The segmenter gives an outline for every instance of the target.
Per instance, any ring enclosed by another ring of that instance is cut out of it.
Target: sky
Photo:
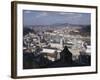
[[[41,11],[27,10],[23,10],[23,23],[25,26],[28,25],[50,25],[60,23],[65,23],[74,24],[85,25],[89,25],[91,22],[91,14],[89,13],[82,13],[68,12],[63,12],[49,11]]]

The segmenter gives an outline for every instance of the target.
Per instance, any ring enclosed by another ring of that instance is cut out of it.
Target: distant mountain
[[[43,31],[50,30],[54,30],[67,27],[79,27],[83,28],[79,31],[82,32],[89,32],[90,28],[90,25],[79,25],[75,24],[63,23],[54,23],[56,24],[46,25],[28,25],[23,27],[27,29],[27,28],[31,29],[27,31],[33,30],[37,32],[38,31]],[[27,32],[26,30],[25,33]]]
[[[57,23],[53,24],[45,25],[40,24],[42,25],[26,25],[23,27],[61,27],[65,26],[63,27],[69,26],[73,27],[77,26],[82,27],[88,26],[88,23],[87,25],[83,25],[79,24],[78,26],[78,24],[74,24],[64,23]]]

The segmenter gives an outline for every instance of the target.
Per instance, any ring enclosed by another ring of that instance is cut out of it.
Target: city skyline
[[[90,17],[91,19],[91,14],[87,13],[82,13],[64,12],[45,11],[44,11],[24,10],[23,13],[23,51],[23,69],[27,69],[42,68],[48,68],[61,67],[65,67],[84,66],[90,66],[91,64],[91,26],[91,22]]]

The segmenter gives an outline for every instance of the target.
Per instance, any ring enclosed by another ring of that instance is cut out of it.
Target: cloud
[[[74,15],[76,13],[68,12],[61,12],[58,14],[63,15]]]
[[[58,14],[62,15],[66,15],[66,13],[65,12],[61,12]]]
[[[68,19],[79,19],[83,17],[83,14],[79,13],[71,12],[60,12],[59,15],[62,16],[66,17]]]
[[[25,13],[31,13],[33,11],[26,10]]]
[[[72,17],[81,17],[83,15],[81,13],[69,12],[60,12],[59,15],[67,16]]]
[[[37,18],[41,17],[48,16],[48,13],[46,12],[41,12],[43,13],[39,13],[36,17]]]

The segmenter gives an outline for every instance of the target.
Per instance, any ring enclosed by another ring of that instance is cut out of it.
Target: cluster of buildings
[[[77,59],[80,54],[80,52],[84,52],[86,54],[87,52],[87,55],[90,55],[91,51],[91,49],[90,45],[87,44],[85,40],[90,40],[90,37],[84,37],[79,34],[75,35],[74,34],[70,34],[70,32],[73,32],[78,33],[79,31],[78,32],[79,27],[68,27],[59,29],[50,31],[45,31],[41,32],[43,31],[36,33],[32,32],[25,35],[24,34],[23,41],[23,49],[24,53],[26,51],[28,51],[32,53],[37,56],[37,55],[42,54],[44,54],[44,57],[52,61],[55,61],[60,59],[60,53],[64,48],[66,45],[71,52],[72,52],[73,56],[73,60]]]

